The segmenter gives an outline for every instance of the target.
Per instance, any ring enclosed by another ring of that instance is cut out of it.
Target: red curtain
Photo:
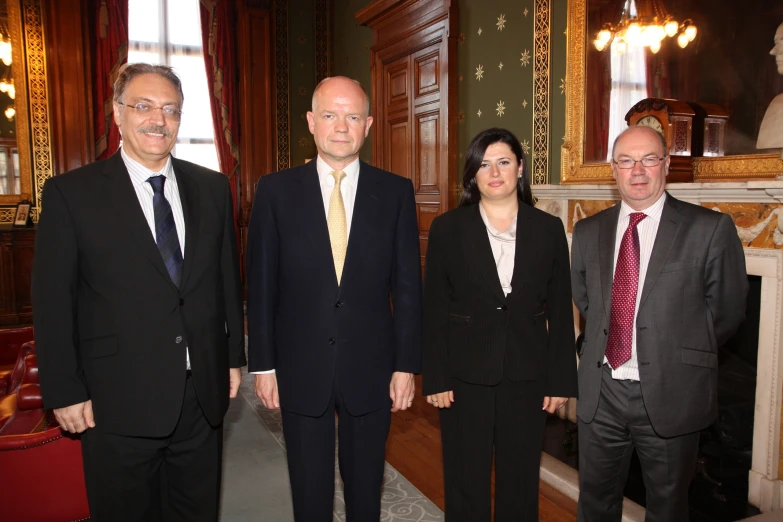
[[[221,171],[228,176],[232,189],[232,196],[236,210],[237,175],[239,168],[238,98],[237,65],[237,54],[235,38],[236,23],[233,2],[226,0],[200,0],[202,38],[207,79],[210,90],[210,103],[213,120],[215,142]]]
[[[113,122],[113,86],[121,66],[127,62],[128,44],[128,0],[92,0],[90,4],[95,22],[91,45],[93,50],[92,77],[99,80],[93,83],[93,102],[95,151],[96,159],[105,159],[118,150],[120,141],[119,129]]]

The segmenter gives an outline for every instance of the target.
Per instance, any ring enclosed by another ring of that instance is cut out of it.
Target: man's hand
[[[240,384],[242,379],[241,368],[230,368],[229,382],[230,386],[229,395],[231,399],[237,397]]]
[[[454,397],[453,390],[451,390],[446,392],[442,392],[435,394],[427,396],[427,402],[438,408],[450,408],[452,403],[454,402]]]
[[[273,410],[279,409],[280,403],[275,372],[268,374],[255,374],[255,392],[265,408]]]
[[[94,417],[91,400],[61,408],[57,408],[53,410],[56,419],[63,430],[72,433],[83,433],[86,429],[95,427]]]
[[[543,405],[542,410],[546,410],[548,413],[552,414],[564,406],[568,399],[564,397],[553,397],[545,396],[543,401]]]
[[[404,372],[394,372],[391,379],[390,386],[390,397],[393,402],[391,410],[393,412],[407,409],[412,405],[415,392],[415,383],[413,374]]]

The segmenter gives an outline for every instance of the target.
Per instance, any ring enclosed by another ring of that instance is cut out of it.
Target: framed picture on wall
[[[28,201],[22,201],[17,204],[13,225],[13,226],[18,227],[25,227],[32,223],[32,221],[30,218],[30,212],[32,205],[32,203]]]

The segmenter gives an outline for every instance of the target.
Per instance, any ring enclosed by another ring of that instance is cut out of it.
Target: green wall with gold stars
[[[532,163],[529,155],[533,149],[534,53],[535,7],[546,3],[532,0],[459,0],[458,71],[457,129],[458,135],[458,168],[461,176],[465,150],[471,138],[484,129],[495,126],[508,128],[518,136],[528,157],[528,166]],[[560,178],[560,150],[565,132],[565,108],[567,0],[549,0],[549,19],[550,45],[549,56],[550,80],[549,84],[548,173],[550,183],[558,183]],[[344,75],[357,79],[370,91],[370,48],[373,34],[369,28],[358,25],[354,17],[355,13],[372,2],[366,0],[333,0],[331,62],[333,75]],[[292,60],[292,144],[297,148],[294,132],[297,118],[293,117],[294,105],[293,58]],[[370,161],[372,156],[369,138],[361,152],[362,160]],[[292,48],[297,44],[294,24],[303,23],[305,19],[294,21],[292,16]]]

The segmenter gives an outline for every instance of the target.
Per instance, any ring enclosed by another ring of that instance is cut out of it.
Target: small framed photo
[[[15,227],[25,227],[32,224],[30,214],[32,203],[28,201],[22,201],[17,204],[13,225]]]

